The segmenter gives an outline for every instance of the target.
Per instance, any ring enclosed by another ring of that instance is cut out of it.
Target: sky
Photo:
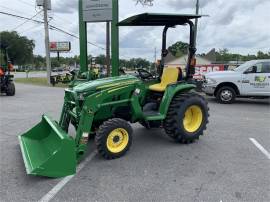
[[[270,0],[200,0],[200,14],[209,15],[208,17],[204,17],[199,20],[197,44],[198,53],[206,53],[213,48],[220,49],[227,48],[230,52],[244,54],[255,54],[260,50],[264,52],[270,52]],[[153,61],[156,47],[158,56],[160,54],[161,44],[162,28],[158,27],[120,27],[120,57],[128,59],[135,57],[141,57]],[[133,0],[119,0],[119,16],[120,20],[133,15],[146,12],[189,14],[195,13],[195,8],[196,0],[154,0],[152,7],[139,5]],[[50,24],[79,36],[78,19],[78,0],[52,0],[52,9],[49,13],[50,20]],[[2,15],[0,13],[0,31],[16,31],[21,35],[25,36],[35,41],[36,46],[34,50],[34,54],[39,55],[45,55],[44,34],[44,25],[30,22],[24,23],[24,20]],[[37,6],[35,0],[0,0],[0,11],[2,11],[27,17],[37,16],[33,19],[42,20],[43,14]],[[88,41],[97,44],[98,46],[105,47],[106,38],[105,31],[105,23],[88,23]],[[70,53],[63,53],[62,56],[70,56],[79,54],[79,40],[65,34],[50,30],[50,41],[71,41],[72,49]],[[168,46],[180,40],[188,43],[189,32],[187,26],[179,26],[168,31]],[[96,56],[100,54],[105,54],[104,50],[88,44],[88,54]],[[53,52],[51,55],[56,56]]]

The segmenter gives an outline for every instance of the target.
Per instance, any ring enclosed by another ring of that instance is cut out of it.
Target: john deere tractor
[[[155,77],[150,73],[142,69],[138,69],[138,76],[125,75],[86,82],[65,90],[65,97],[60,120],[57,122],[53,120],[46,115],[43,115],[41,122],[25,133],[19,136],[19,140],[26,169],[28,174],[52,177],[60,177],[74,174],[76,171],[76,166],[85,155],[88,141],[91,136],[95,137],[95,141],[98,153],[106,159],[113,159],[121,157],[128,151],[132,144],[132,128],[130,124],[138,122],[148,128],[163,128],[168,136],[174,140],[181,143],[190,143],[198,139],[206,128],[208,121],[208,108],[207,103],[204,98],[192,91],[196,87],[192,83],[192,78],[194,70],[196,49],[194,44],[194,26],[191,20],[202,16],[198,15],[188,15],[154,14],[145,13],[128,18],[119,23],[119,26],[164,26],[162,48],[162,55],[161,68],[159,68],[159,76]],[[168,52],[166,49],[166,34],[168,29],[178,25],[189,25],[190,31],[190,42],[188,59],[186,67],[185,76],[179,68],[170,67],[164,68],[164,58]],[[75,138],[67,133],[71,123],[76,129]]]

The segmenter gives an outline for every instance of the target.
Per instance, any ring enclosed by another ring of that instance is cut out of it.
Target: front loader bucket
[[[71,175],[76,172],[76,162],[75,145],[75,141],[64,131],[60,127],[56,122],[44,115],[43,114],[42,121],[27,132],[19,136],[19,140],[23,158],[27,173],[28,174],[44,176],[51,177],[61,177]]]

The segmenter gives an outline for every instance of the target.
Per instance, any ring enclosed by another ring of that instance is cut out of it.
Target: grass
[[[15,81],[17,83],[29,84],[33,85],[44,86],[52,87],[52,85],[49,85],[47,82],[47,78],[16,78]],[[56,87],[62,87],[64,88],[68,86],[67,84],[66,84],[59,83],[54,86]]]

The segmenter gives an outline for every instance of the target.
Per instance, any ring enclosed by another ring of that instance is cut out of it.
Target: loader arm
[[[65,102],[63,106],[62,114],[60,120],[59,124],[66,132],[70,123],[70,120],[74,120],[77,124],[76,129],[77,127],[75,139],[76,151],[77,160],[80,160],[84,154],[87,148],[87,144],[89,135],[95,132],[95,128],[93,128],[93,122],[98,118],[104,121],[111,117],[112,117],[112,108],[116,108],[119,106],[131,106],[131,111],[137,113],[132,113],[133,115],[132,119],[135,120],[142,116],[142,110],[139,101],[139,97],[132,96],[135,89],[136,89],[137,85],[135,84],[128,84],[120,86],[112,86],[112,88],[108,88],[89,95],[85,99],[81,107],[78,100],[78,96],[73,92],[68,90],[66,91]],[[104,113],[100,113],[98,112],[103,109],[109,109]]]

